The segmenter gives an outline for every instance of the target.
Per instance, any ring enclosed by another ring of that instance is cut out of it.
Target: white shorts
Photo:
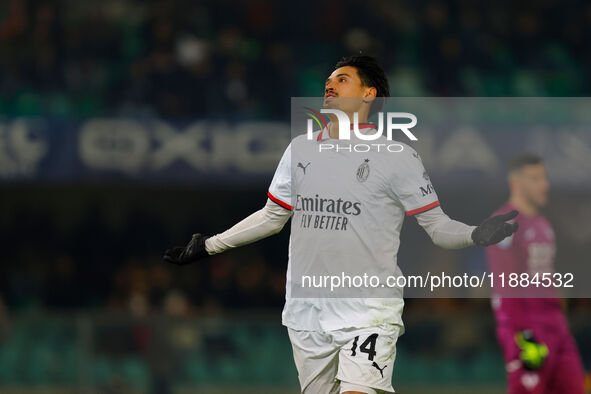
[[[292,345],[294,358],[297,370],[302,393],[309,394],[329,393],[334,394],[342,393],[346,391],[357,391],[371,394],[380,393],[393,393],[392,380],[393,369],[396,353],[396,344],[398,337],[401,333],[401,327],[397,325],[386,324],[376,327],[371,327],[359,329],[346,329],[326,332],[304,331],[299,331],[288,328],[288,332]]]

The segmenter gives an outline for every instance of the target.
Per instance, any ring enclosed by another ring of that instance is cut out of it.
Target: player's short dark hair
[[[508,168],[509,174],[519,170],[528,165],[532,165],[543,164],[543,160],[541,156],[531,153],[522,153],[510,159],[508,163]]]
[[[385,98],[390,96],[389,83],[384,71],[373,56],[362,55],[355,55],[351,56],[345,57],[336,63],[334,69],[349,66],[356,68],[358,74],[363,86],[372,87],[376,88],[377,91],[376,96],[380,98],[375,100],[370,110],[370,115],[381,110],[385,102]]]

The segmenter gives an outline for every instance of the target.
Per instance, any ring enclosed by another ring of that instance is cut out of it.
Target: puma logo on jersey
[[[384,367],[380,368],[378,364],[374,361],[372,364],[372,366],[379,370],[380,373],[383,379],[384,375],[383,377],[383,371],[387,366],[386,364]]]
[[[305,176],[306,172],[307,167],[312,163],[308,162],[305,167],[301,162],[298,162],[298,163],[297,167],[302,169]]]

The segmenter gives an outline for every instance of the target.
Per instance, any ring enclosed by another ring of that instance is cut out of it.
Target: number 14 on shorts
[[[377,369],[382,377],[384,370],[387,366],[387,364],[383,366],[378,365],[374,360],[376,353],[376,342],[378,337],[378,333],[373,333],[366,338],[361,344],[358,349],[360,353],[366,353],[369,361],[373,361],[372,366]],[[351,356],[357,356],[357,347],[360,337],[356,336],[354,339],[351,351]]]
[[[376,354],[375,348],[378,335],[377,333],[372,333],[374,334],[369,335],[365,341],[359,346],[359,352],[367,353],[369,361],[373,361]],[[351,351],[352,351],[351,356],[356,356],[357,347],[359,340],[360,336],[356,336],[354,339]]]

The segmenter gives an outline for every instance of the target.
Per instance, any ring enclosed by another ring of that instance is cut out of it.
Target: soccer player
[[[574,339],[571,335],[558,298],[524,298],[503,297],[502,290],[497,290],[492,299],[492,304],[497,324],[497,338],[502,349],[506,363],[508,390],[509,394],[584,394],[584,372]],[[539,156],[531,154],[523,154],[511,160],[509,166],[510,199],[494,214],[500,214],[513,210],[521,212],[515,219],[521,231],[486,250],[490,271],[496,274],[505,273],[527,273],[530,277],[554,272],[555,239],[552,227],[539,210],[546,205],[549,186],[544,164]]]
[[[318,154],[318,144],[340,142],[338,117],[330,115],[330,122],[308,140],[306,135],[294,138],[281,158],[269,188],[267,201],[264,207],[226,231],[211,237],[196,233],[186,247],[176,247],[165,251],[164,261],[179,265],[195,262],[201,258],[247,244],[279,232],[293,214],[287,277],[286,300],[281,321],[287,327],[302,392],[308,394],[393,392],[392,379],[397,337],[403,333],[402,312],[404,303],[401,295],[388,298],[356,297],[331,298],[325,297],[298,297],[291,293],[302,288],[302,279],[293,272],[340,273],[344,267],[355,267],[360,272],[384,272],[394,275],[400,275],[396,260],[402,223],[406,216],[414,216],[436,244],[445,248],[461,248],[476,244],[486,246],[500,241],[517,230],[517,225],[507,223],[517,212],[491,218],[476,227],[451,220],[443,211],[418,154],[408,145],[401,143],[402,151],[390,152],[384,149],[361,154],[345,150],[332,150]],[[375,133],[375,126],[367,123],[369,114],[379,110],[379,100],[389,96],[389,86],[385,74],[374,58],[366,56],[352,56],[339,61],[325,83],[324,107],[342,110],[348,117],[347,130],[357,114],[359,133]],[[382,137],[377,143],[392,143]],[[364,142],[353,135],[350,141]]]

